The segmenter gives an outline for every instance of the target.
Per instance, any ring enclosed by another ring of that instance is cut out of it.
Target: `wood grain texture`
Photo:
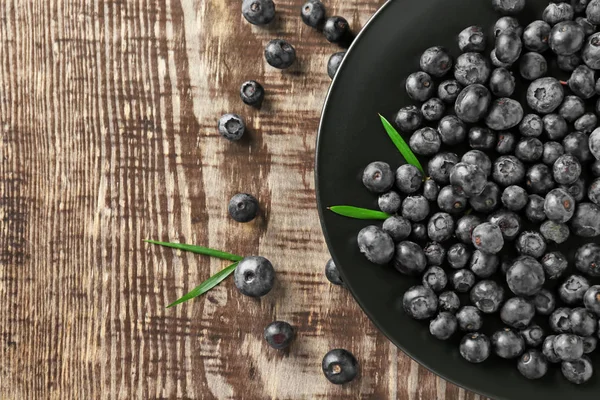
[[[325,72],[328,55],[339,50],[298,18],[300,0],[278,0],[276,21],[266,28],[251,26],[241,17],[239,0],[1,0],[0,5],[0,331],[0,398],[5,399],[434,399],[447,400],[479,398],[437,378],[399,351],[374,328],[346,290],[329,285],[322,272],[328,256],[316,212],[313,176],[315,141],[320,112],[330,81]],[[228,263],[143,244],[145,238],[201,244],[245,255],[259,254],[271,259],[279,274],[276,289],[260,301],[239,296],[230,279],[201,299],[168,310],[164,307]],[[341,388],[327,383],[319,369],[323,353],[336,346],[350,349],[362,363],[361,378]],[[286,37],[296,48],[300,60],[292,69],[282,72],[266,66],[261,52],[268,39]],[[298,339],[288,353],[269,350],[262,339],[263,326],[275,319],[287,320],[298,328]],[[227,200],[240,190],[258,197],[264,214],[254,223],[239,225],[227,217]],[[330,13],[345,16],[357,32],[383,0],[327,1]],[[251,132],[239,143],[228,143],[216,131],[216,119],[226,111],[243,115]],[[249,78],[264,82],[268,96],[260,112],[241,104],[238,85]]]

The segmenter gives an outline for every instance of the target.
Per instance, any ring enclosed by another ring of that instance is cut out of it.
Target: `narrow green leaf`
[[[390,215],[386,213],[380,211],[361,208],[350,206],[339,205],[341,206],[336,206],[328,207],[329,210],[339,215],[343,216],[357,219],[370,220],[384,220],[390,217]]]
[[[229,253],[205,247],[193,245],[177,243],[162,242],[158,241],[150,240],[143,240],[148,243],[164,246],[177,249],[179,250],[193,252],[193,253],[211,256],[232,261],[240,261],[243,257]]]
[[[209,278],[202,283],[191,291],[166,307],[169,308],[192,299],[201,295],[207,292],[213,288],[221,282],[232,273],[233,273],[239,262],[236,262],[231,265],[220,271]]]
[[[425,172],[417,158],[412,151],[408,145],[397,131],[389,122],[386,118],[379,114],[382,123],[388,135],[399,151],[408,163],[417,167],[425,176]]]

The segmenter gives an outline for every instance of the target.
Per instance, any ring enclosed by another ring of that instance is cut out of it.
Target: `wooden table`
[[[322,273],[328,256],[317,216],[313,176],[315,143],[320,112],[330,81],[325,71],[329,54],[340,50],[300,21],[300,0],[277,1],[277,20],[266,28],[251,26],[240,15],[240,0],[1,0],[0,5],[0,273],[0,398],[5,399],[272,399],[478,399],[437,377],[406,357],[374,328],[346,290],[329,284]],[[166,305],[224,266],[222,261],[143,244],[145,238],[201,244],[244,255],[259,254],[271,259],[278,273],[276,289],[259,301],[240,296],[230,279],[201,299],[167,310]],[[327,383],[319,366],[324,353],[335,346],[350,349],[361,362],[361,378],[341,387]],[[228,198],[240,191],[257,195],[265,215],[251,224],[236,224],[227,215]],[[292,69],[282,72],[265,65],[262,47],[276,36],[287,39],[296,47],[299,59]],[[345,16],[357,32],[383,1],[338,0],[326,3],[330,13]],[[261,337],[264,326],[275,319],[287,320],[298,328],[298,339],[287,353],[268,348]],[[229,143],[215,130],[218,117],[227,111],[243,114],[251,131],[241,143]],[[246,79],[256,79],[265,85],[268,98],[259,112],[239,101],[239,85]]]

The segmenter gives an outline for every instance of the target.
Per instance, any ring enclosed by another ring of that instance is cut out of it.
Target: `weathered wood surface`
[[[5,399],[268,399],[473,399],[478,397],[433,376],[397,350],[372,325],[346,291],[328,284],[322,272],[328,256],[316,212],[313,176],[315,140],[320,111],[330,81],[325,72],[327,58],[338,49],[302,23],[298,15],[300,0],[279,0],[277,21],[267,28],[253,27],[242,19],[239,0],[1,0],[0,5],[0,327],[0,398]],[[203,244],[242,254],[261,254],[271,259],[279,273],[275,291],[259,301],[239,296],[230,279],[202,299],[168,310],[164,306],[227,264],[219,261],[142,244],[145,238]],[[320,371],[321,356],[332,347],[346,347],[356,354],[362,365],[361,378],[343,388],[328,384]],[[227,218],[226,201],[239,190],[256,194],[265,214],[257,221],[243,226]],[[283,73],[265,65],[261,51],[267,40],[282,36],[296,46],[300,62]],[[288,353],[268,349],[261,337],[264,325],[275,319],[287,320],[298,327],[298,340]],[[328,1],[329,12],[346,16],[357,31],[383,1]],[[251,130],[246,140],[233,144],[221,139],[215,128],[218,115],[232,111],[244,116]],[[238,96],[239,84],[248,78],[264,82],[268,99],[260,112],[243,105]]]

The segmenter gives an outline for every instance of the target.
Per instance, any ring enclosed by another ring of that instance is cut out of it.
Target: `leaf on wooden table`
[[[164,246],[177,249],[179,250],[193,252],[193,253],[211,256],[232,261],[240,261],[243,257],[229,253],[205,247],[193,245],[177,243],[163,242],[151,240],[143,240],[148,243]]]
[[[203,282],[198,286],[191,291],[166,307],[169,308],[192,299],[201,295],[207,292],[213,288],[234,272],[239,262],[236,262],[231,265],[225,268],[212,276]]]

